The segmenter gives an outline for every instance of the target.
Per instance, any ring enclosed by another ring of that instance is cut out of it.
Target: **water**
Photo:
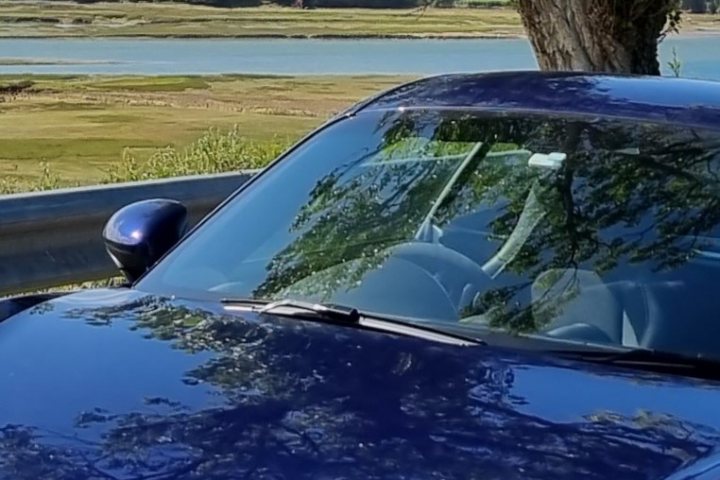
[[[475,40],[400,40],[396,39],[360,40],[246,39],[0,39],[0,60],[10,58],[27,60],[64,62],[58,65],[0,65],[0,73],[75,73],[98,74],[206,74],[229,73],[274,74],[431,74],[448,72],[529,69],[538,68],[529,44],[525,39]],[[674,45],[683,63],[682,76],[720,80],[720,36],[685,36],[668,39],[661,45],[661,59],[664,72],[669,73],[667,65]]]

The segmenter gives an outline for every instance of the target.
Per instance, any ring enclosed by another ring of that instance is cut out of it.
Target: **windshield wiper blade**
[[[259,313],[267,313],[275,315],[290,316],[309,316],[317,317],[322,320],[343,323],[347,323],[354,324],[358,322],[360,316],[358,310],[354,308],[339,307],[331,305],[307,302],[289,299],[285,299],[273,302],[269,302],[264,300],[248,299],[240,299],[226,298],[221,300],[222,304],[230,306],[245,306],[250,308]]]
[[[339,323],[357,324],[360,320],[360,315],[358,309],[347,307],[340,307],[332,305],[304,302],[290,299],[286,299],[264,305],[258,309],[258,313],[267,313],[276,315],[297,316],[301,316],[309,314],[318,316],[321,319]]]
[[[268,305],[270,302],[266,300],[261,299],[247,298],[222,298],[219,302],[225,305],[242,306],[246,306],[251,307]]]
[[[269,303],[265,301],[241,299],[224,299],[220,301],[225,305],[231,307],[235,306],[248,307],[257,313],[316,321],[337,325],[346,326],[402,335],[455,345],[469,346],[483,345],[486,343],[480,339],[459,334],[447,332],[440,328],[368,312],[361,311],[355,308],[328,304],[306,302],[289,299]]]
[[[644,348],[632,348],[623,351],[598,349],[585,349],[576,351],[570,350],[560,350],[552,352],[560,356],[606,364],[611,364],[667,373],[671,373],[706,378],[720,378],[720,360],[697,356],[692,356]]]

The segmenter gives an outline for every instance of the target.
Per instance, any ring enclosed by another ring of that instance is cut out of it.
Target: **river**
[[[231,73],[264,74],[434,74],[446,72],[484,71],[537,68],[529,43],[523,39],[404,40],[398,39],[350,40],[258,39],[112,39],[106,38],[54,39],[0,39],[0,73],[129,74],[208,74]],[[669,73],[667,65],[674,46],[683,64],[682,76],[720,80],[720,36],[681,36],[666,40],[661,46],[661,60],[665,73]],[[35,64],[5,65],[9,59]]]

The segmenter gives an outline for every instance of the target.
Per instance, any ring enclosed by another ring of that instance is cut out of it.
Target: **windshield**
[[[495,329],[576,341],[648,348],[693,355],[720,357],[720,296],[715,292],[720,279],[720,139],[717,132],[684,127],[594,118],[564,118],[536,115],[511,116],[456,110],[393,110],[361,113],[330,126],[306,142],[231,201],[169,255],[139,283],[138,288],[157,293],[207,299],[227,298],[292,299],[340,304],[378,313],[480,331]]]

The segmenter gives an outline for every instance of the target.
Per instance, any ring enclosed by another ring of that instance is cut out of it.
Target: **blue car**
[[[128,281],[125,287],[10,298],[0,305],[0,479],[209,479],[380,479],[547,480],[588,479],[707,480],[720,478],[720,84],[702,81],[564,73],[517,72],[432,77],[405,84],[352,107],[297,144],[190,230],[185,207],[171,200],[155,199],[128,205],[110,218],[103,233],[107,250]]]

